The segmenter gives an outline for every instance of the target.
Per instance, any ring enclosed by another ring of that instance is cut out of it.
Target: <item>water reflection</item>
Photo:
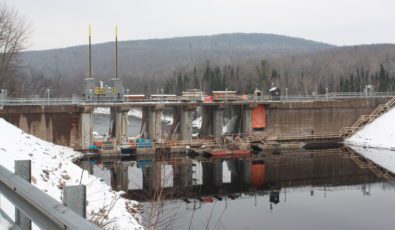
[[[115,188],[126,191],[126,197],[143,202],[145,210],[144,216],[147,226],[152,228],[189,229],[296,229],[300,228],[311,229],[353,229],[370,226],[369,220],[381,221],[378,225],[385,229],[391,226],[388,212],[393,213],[395,208],[387,202],[395,202],[394,190],[392,186],[376,176],[369,168],[360,167],[340,149],[333,150],[309,151],[259,155],[247,158],[225,159],[189,159],[182,154],[168,157],[140,156],[122,161],[117,159],[94,162],[105,167],[108,171],[95,172],[109,174],[109,182]],[[363,197],[372,197],[372,194],[381,194],[369,200]],[[357,212],[363,219],[354,220]],[[336,221],[329,220],[336,217]],[[326,215],[332,215],[331,219]]]

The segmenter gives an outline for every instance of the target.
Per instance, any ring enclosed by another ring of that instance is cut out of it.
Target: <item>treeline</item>
[[[271,86],[278,86],[285,95],[286,88],[289,95],[309,95],[313,93],[322,94],[326,92],[362,92],[366,85],[372,85],[372,91],[395,91],[395,46],[376,47],[372,50],[368,47],[350,49],[346,47],[333,51],[328,51],[302,56],[285,56],[274,59],[234,61],[229,64],[219,64],[211,59],[198,63],[191,63],[187,66],[174,67],[172,71],[165,73],[161,71],[151,75],[143,72],[131,72],[120,76],[130,94],[150,94],[161,93],[162,88],[164,93],[180,95],[185,89],[201,89],[209,94],[215,90],[234,90],[241,94],[252,94],[255,89],[260,89],[266,94]],[[2,84],[3,87],[7,87],[12,97],[28,97],[34,95],[45,96],[46,89],[50,89],[51,97],[69,97],[73,94],[81,94],[82,90],[84,75],[68,76],[60,71],[54,72],[50,78],[45,77],[40,71],[32,67],[8,71],[7,84]],[[110,86],[110,79],[114,76],[95,76],[98,83],[99,79]]]
[[[187,89],[200,89],[208,93],[218,90],[234,90],[240,93],[245,94],[252,92],[256,89],[267,91],[271,85],[273,85],[278,76],[279,76],[277,71],[273,69],[270,76],[268,65],[266,60],[262,60],[259,65],[254,66],[253,71],[245,71],[241,72],[240,66],[236,65],[235,66],[229,65],[220,66],[218,65],[212,64],[208,61],[205,63],[202,69],[198,69],[195,65],[192,70],[179,71],[174,73],[174,76],[167,79],[164,85],[164,93],[178,94]]]
[[[207,61],[203,71],[198,71],[196,66],[191,70],[182,71],[174,73],[176,77],[174,85],[174,79],[171,78],[166,81],[164,88],[164,92],[167,93],[181,94],[181,92],[187,89],[201,89],[206,92],[210,92],[216,90],[224,90],[227,88],[231,90],[243,91],[243,83],[241,78],[240,80],[239,70],[237,66],[226,65],[221,67],[220,66],[212,65]]]
[[[160,93],[162,88],[164,93],[169,94],[175,94],[179,95],[187,89],[200,89],[209,94],[215,90],[234,90],[241,94],[252,94],[255,89],[259,89],[266,93],[273,86],[279,87],[283,92],[287,89],[289,95],[310,95],[314,92],[318,94],[323,94],[327,90],[330,92],[362,92],[366,85],[372,85],[372,90],[382,92],[395,91],[395,74],[383,64],[379,64],[378,71],[370,72],[368,68],[363,67],[357,68],[348,75],[340,74],[342,75],[328,74],[328,77],[315,78],[311,72],[303,71],[295,74],[289,69],[276,69],[270,61],[262,60],[254,65],[250,63],[241,65],[218,65],[207,61],[203,64],[175,71],[169,76],[161,78],[149,77],[134,78],[125,76],[121,76],[125,84],[131,94],[151,94]],[[83,75],[78,81],[74,80],[70,80],[60,73],[51,78],[45,78],[41,72],[31,69],[27,72],[15,71],[12,75],[13,85],[18,86],[13,88],[11,96],[24,97],[29,97],[33,95],[41,96],[45,96],[46,89],[50,89],[51,96],[56,97],[68,97],[73,93],[80,94],[82,90]]]
[[[190,70],[181,71],[175,72],[173,76],[167,79],[163,84],[159,84],[158,87],[163,87],[165,93],[180,95],[183,90],[190,89],[201,89],[205,92],[210,93],[215,90],[234,90],[241,94],[251,94],[255,89],[259,89],[267,93],[270,87],[275,86],[283,90],[287,89],[290,94],[297,95],[309,94],[314,92],[322,95],[327,90],[330,92],[362,92],[367,85],[371,85],[374,91],[386,92],[395,90],[395,74],[389,72],[381,63],[378,71],[371,73],[364,67],[358,68],[345,78],[343,75],[337,76],[332,75],[324,79],[316,79],[309,77],[303,72],[295,76],[289,76],[287,71],[281,72],[270,65],[266,60],[262,60],[249,71],[245,71],[241,72],[240,66],[225,65],[221,66],[213,64],[207,61],[201,69],[195,66]]]
[[[381,92],[395,91],[395,79],[394,74],[390,74],[384,67],[381,63],[379,71],[370,76],[367,71],[361,70],[356,70],[356,74],[352,74],[347,78],[340,77],[339,91],[346,92],[362,92],[365,88],[366,85],[372,85],[375,90]]]

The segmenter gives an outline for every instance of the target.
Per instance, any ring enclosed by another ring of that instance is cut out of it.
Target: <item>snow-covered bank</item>
[[[68,185],[86,184],[87,190],[87,218],[102,224],[106,224],[106,228],[113,229],[143,229],[139,223],[141,218],[137,209],[138,203],[119,197],[123,193],[114,191],[99,178],[90,175],[72,162],[72,159],[79,156],[79,153],[74,151],[70,148],[56,145],[42,140],[25,133],[19,129],[0,118],[0,164],[13,172],[14,170],[14,161],[30,159],[32,162],[32,184],[50,195],[57,200],[61,202],[61,187]]]
[[[362,146],[370,148],[391,149],[395,149],[395,143],[394,139],[395,135],[395,108],[393,108],[369,124],[364,127],[350,138],[345,141],[345,144],[353,146]]]

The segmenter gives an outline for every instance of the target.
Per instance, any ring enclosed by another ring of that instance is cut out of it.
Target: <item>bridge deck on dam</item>
[[[264,104],[276,104],[284,102],[305,102],[326,101],[330,101],[348,99],[387,98],[391,98],[395,96],[395,92],[372,92],[368,93],[360,92],[338,92],[334,93],[323,94],[312,96],[311,95],[305,96],[290,96],[284,95],[280,96],[274,100],[274,99],[268,96],[263,96],[254,98],[242,99],[228,99],[224,98],[220,100],[207,101],[186,99],[181,96],[171,99],[160,98],[152,99],[148,98],[144,99],[129,101],[126,99],[122,99],[110,97],[104,98],[93,98],[90,100],[84,100],[78,97],[74,98],[4,98],[0,95],[0,106],[13,106],[40,105],[44,106],[59,105],[75,105],[99,107],[114,107],[125,105],[133,107],[139,107],[152,106],[158,104],[163,104],[166,106],[183,106],[191,104],[199,105],[218,105],[223,104],[238,105],[255,103]]]

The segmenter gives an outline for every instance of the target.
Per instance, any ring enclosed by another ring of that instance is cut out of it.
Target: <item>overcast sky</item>
[[[114,27],[118,23],[120,40],[130,40],[154,38],[163,38],[185,36],[240,32],[271,33],[299,37],[339,45],[347,45],[377,43],[395,43],[395,0],[245,0],[98,0],[0,0],[17,9],[20,13],[31,26],[33,31],[29,46],[29,50],[59,48],[83,44],[87,44],[88,24],[92,25],[94,43],[100,43],[114,40]]]

